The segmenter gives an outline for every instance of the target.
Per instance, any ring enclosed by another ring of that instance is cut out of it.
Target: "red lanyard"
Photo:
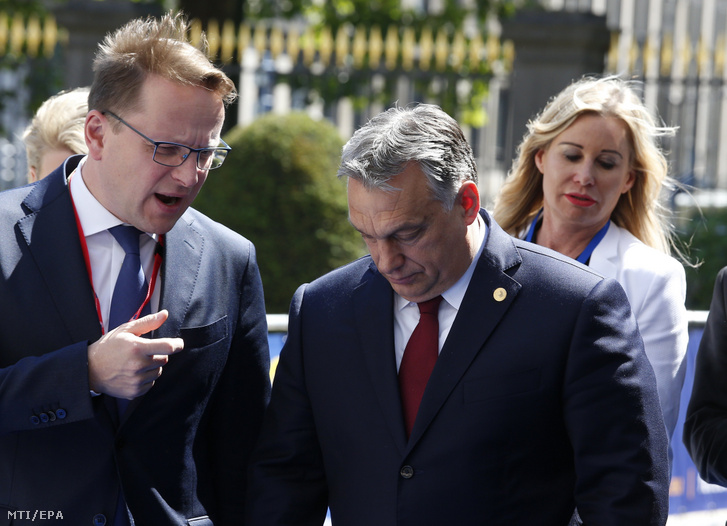
[[[76,223],[85,263],[94,295],[96,310],[102,334],[105,333],[102,314],[99,300],[93,286],[92,271],[87,243],[83,230],[75,205],[70,188],[70,184],[73,173],[68,180],[69,193],[73,207]],[[151,279],[145,299],[130,321],[138,318],[144,308],[150,300],[152,294],[156,283],[157,276],[161,267],[162,257],[160,248],[164,243],[164,238],[162,235],[159,240],[159,245],[155,251],[154,262]]]

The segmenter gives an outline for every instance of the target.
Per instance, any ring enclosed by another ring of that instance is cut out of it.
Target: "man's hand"
[[[119,398],[132,399],[145,394],[153,385],[162,372],[162,368],[168,361],[170,355],[183,349],[184,343],[181,338],[171,338],[149,339],[140,336],[159,328],[168,319],[168,311],[163,310],[158,312],[121,325],[106,334],[88,347],[89,382],[91,390]]]

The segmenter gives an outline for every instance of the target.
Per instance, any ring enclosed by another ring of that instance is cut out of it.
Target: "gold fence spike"
[[[667,33],[663,37],[661,45],[660,62],[660,72],[661,76],[667,77],[671,74],[673,58],[673,39],[671,34]]]
[[[26,31],[26,46],[27,54],[31,57],[36,57],[38,54],[42,37],[42,32],[40,22],[36,15],[33,15],[28,19]]]
[[[724,73],[725,59],[725,35],[721,34],[717,39],[715,45],[714,60],[714,77],[722,77]]]
[[[410,27],[404,29],[402,40],[401,52],[402,58],[402,69],[405,71],[412,71],[414,64],[414,53],[416,46],[414,29]]]
[[[372,26],[369,37],[369,65],[370,69],[378,69],[383,49],[383,41],[380,28],[377,26]]]
[[[386,68],[391,71],[396,69],[398,60],[399,44],[399,35],[398,26],[390,25],[387,31],[387,34],[385,42],[385,60]]]
[[[10,53],[19,57],[22,53],[25,37],[25,29],[22,15],[18,13],[13,18],[10,31]]]
[[[202,24],[200,20],[195,18],[190,22],[189,35],[189,39],[191,44],[198,47],[201,40],[202,30]]]
[[[478,71],[482,64],[485,46],[480,32],[477,32],[473,38],[469,42],[468,60],[471,71]]]
[[[438,32],[435,42],[434,50],[436,69],[439,71],[444,71],[447,65],[447,61],[449,57],[449,44],[447,35],[445,30],[442,27]]]
[[[635,37],[632,37],[631,43],[629,48],[628,61],[629,61],[628,66],[628,71],[634,72],[639,55],[639,46],[637,41]]]
[[[503,64],[505,71],[512,71],[515,58],[516,54],[516,50],[514,44],[512,40],[508,39],[503,42],[502,47],[502,56]]]
[[[350,43],[347,28],[341,25],[337,32],[335,42],[335,50],[336,64],[339,68],[345,66],[349,53]]]
[[[458,71],[462,68],[464,60],[466,48],[465,38],[461,31],[457,31],[454,36],[450,53],[451,57],[451,65],[454,70]]]
[[[6,13],[0,11],[0,55],[4,55],[6,51],[9,39],[9,21]]]
[[[330,29],[329,27],[326,27],[321,30],[319,37],[319,44],[318,48],[319,52],[319,59],[324,66],[328,66],[330,62],[333,51],[333,40]]]
[[[242,23],[238,31],[237,54],[239,63],[242,63],[244,56],[246,50],[250,44],[251,38],[251,29],[248,23]]]
[[[224,20],[220,42],[220,60],[226,63],[232,61],[234,57],[235,43],[235,27],[234,22],[230,19]]]
[[[219,54],[220,46],[220,35],[219,24],[216,19],[211,19],[208,21],[206,33],[208,44],[208,54],[210,58],[214,58]]]
[[[616,31],[612,31],[610,37],[610,43],[608,52],[607,57],[607,71],[612,73],[616,71],[618,67],[619,46],[620,38],[620,32]]]
[[[309,67],[313,62],[315,55],[316,48],[315,47],[315,41],[312,28],[308,27],[305,31],[301,38],[301,44],[303,52],[303,60],[305,65]]]
[[[58,40],[58,29],[55,18],[51,15],[47,15],[44,20],[43,41],[43,53],[46,58],[51,58],[55,51],[55,47]]]
[[[300,50],[300,39],[297,27],[294,26],[289,29],[287,36],[286,45],[286,52],[294,65],[297,61]]]
[[[278,26],[271,28],[270,37],[270,45],[269,45],[272,58],[277,59],[283,52],[285,47],[284,44],[284,36],[282,30]]]
[[[262,55],[266,49],[267,45],[267,28],[263,22],[258,22],[255,27],[253,37],[253,46],[258,53],[258,54]]]
[[[353,66],[355,69],[359,69],[363,68],[366,54],[367,41],[366,40],[366,29],[362,26],[358,26],[355,31],[352,49],[353,61]]]
[[[420,37],[419,50],[419,68],[423,71],[428,71],[430,67],[433,54],[434,45],[431,27],[428,26],[423,29]]]

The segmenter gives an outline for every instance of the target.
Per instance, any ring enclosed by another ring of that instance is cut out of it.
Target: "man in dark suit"
[[[724,381],[727,376],[727,266],[719,271],[716,278],[708,317],[695,362],[694,382],[686,416],[683,434],[683,441],[701,476],[707,482],[727,487],[727,451],[724,447],[727,443],[727,386]]]
[[[0,193],[0,350],[0,523],[25,524],[24,520],[44,518],[75,525],[240,525],[247,463],[258,434],[269,392],[267,333],[262,287],[252,243],[189,207],[211,170],[220,166],[229,148],[220,139],[226,104],[236,96],[232,81],[186,40],[187,22],[179,15],[133,21],[107,37],[96,56],[85,129],[89,155],[72,157],[39,183]],[[120,241],[121,232],[131,232],[131,242]]]
[[[508,525],[566,526],[576,507],[585,525],[663,525],[667,518],[668,484],[667,441],[653,376],[623,288],[555,252],[509,237],[481,207],[472,152],[456,122],[435,106],[421,105],[409,109],[393,108],[369,121],[344,147],[339,176],[348,178],[349,219],[368,245],[371,254],[299,288],[292,301],[288,336],[276,371],[272,397],[251,466],[247,508],[249,526],[321,525],[328,505],[334,526]],[[407,356],[430,349],[433,340],[435,361],[427,382],[424,355]],[[420,326],[433,327],[435,337],[419,338]],[[424,306],[435,300],[434,318]],[[416,401],[417,382],[426,386]]]

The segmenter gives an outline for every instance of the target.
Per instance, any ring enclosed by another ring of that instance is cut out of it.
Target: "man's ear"
[[[472,181],[465,181],[460,188],[459,193],[459,202],[462,207],[467,226],[476,220],[480,210],[480,198],[479,189],[476,183]]]
[[[105,134],[110,132],[110,123],[102,113],[97,110],[90,110],[86,117],[84,131],[86,144],[88,148],[88,156],[97,161],[101,159],[105,142]]]

